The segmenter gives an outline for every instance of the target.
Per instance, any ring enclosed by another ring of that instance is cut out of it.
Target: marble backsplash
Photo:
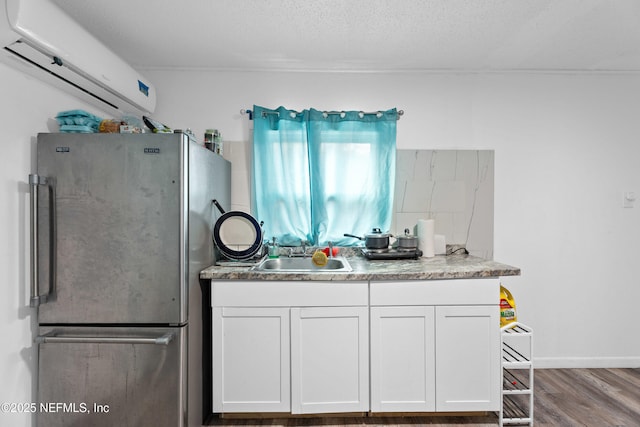
[[[493,259],[494,155],[493,150],[398,150],[396,156],[396,172],[394,214],[391,233],[400,234],[407,228],[413,231],[418,219],[435,219],[435,233],[444,235],[447,244],[463,244],[471,254],[488,259]]]

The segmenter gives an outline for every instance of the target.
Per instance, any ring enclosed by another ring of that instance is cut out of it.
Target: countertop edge
[[[421,258],[417,260],[391,261],[370,261],[358,256],[347,259],[354,270],[350,272],[328,273],[273,272],[253,271],[247,266],[210,266],[200,272],[200,279],[207,280],[222,280],[305,281],[376,281],[399,280],[431,280],[519,276],[521,272],[520,268],[469,255],[451,255],[447,256],[437,256],[433,258]]]

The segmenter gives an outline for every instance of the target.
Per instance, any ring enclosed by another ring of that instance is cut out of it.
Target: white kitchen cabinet
[[[370,311],[371,325],[370,347],[371,351],[371,412],[435,412],[435,338],[434,306],[420,306],[418,307],[372,307]]]
[[[372,282],[370,286],[371,346],[371,411],[376,412],[421,412],[498,411],[500,407],[500,374],[499,281],[495,279],[448,280],[392,282]]]
[[[280,307],[213,307],[212,317],[213,331],[213,409],[217,412],[290,412],[290,365],[289,348],[290,338],[289,309]]]
[[[499,279],[490,278],[440,280],[377,282],[286,282],[228,281],[212,282],[212,395],[214,412],[291,412],[295,414],[351,412],[450,412],[500,411],[500,377]]]
[[[436,307],[436,369],[436,410],[453,412],[458,411],[499,411],[501,381],[499,307],[495,306],[442,306]]]
[[[367,307],[310,307],[308,308],[291,308],[291,363],[292,409],[293,414],[314,413],[359,412],[369,411],[369,376],[368,311]]]
[[[368,282],[312,282],[308,281],[288,282],[222,281],[212,283],[212,406],[214,412],[291,412],[295,413],[358,412],[368,411],[369,405]]]

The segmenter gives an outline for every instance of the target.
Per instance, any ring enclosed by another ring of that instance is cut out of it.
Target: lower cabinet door
[[[244,308],[214,307],[212,315],[213,383],[212,395],[214,412],[290,412],[289,308]]]
[[[436,307],[436,358],[437,362],[436,379],[436,411],[496,411],[500,409],[500,389],[501,383],[499,310],[497,306],[444,306]]]
[[[371,307],[371,412],[435,412],[435,370],[434,327],[434,306],[422,306],[406,307]]]
[[[296,414],[306,413],[361,412],[369,410],[369,384],[368,311],[367,307],[314,307],[312,308],[291,308],[291,388],[292,412]]]

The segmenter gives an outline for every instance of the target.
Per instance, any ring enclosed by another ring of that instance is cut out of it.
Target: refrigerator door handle
[[[29,174],[30,196],[30,222],[31,228],[30,232],[31,248],[31,273],[30,296],[30,307],[37,307],[42,303],[46,303],[49,296],[54,291],[55,263],[55,253],[53,246],[49,249],[51,275],[49,278],[49,289],[47,294],[40,295],[39,286],[39,239],[38,210],[39,186],[43,185],[47,186],[51,193],[50,202],[50,246],[55,244],[55,195],[54,180],[46,177],[35,174]]]
[[[48,334],[37,336],[35,340],[37,344],[48,343],[72,343],[95,344],[144,344],[167,345],[175,338],[175,332],[169,332],[158,337],[133,337],[125,336],[121,337],[77,336],[71,335],[67,336],[61,335],[56,335],[55,331]]]

